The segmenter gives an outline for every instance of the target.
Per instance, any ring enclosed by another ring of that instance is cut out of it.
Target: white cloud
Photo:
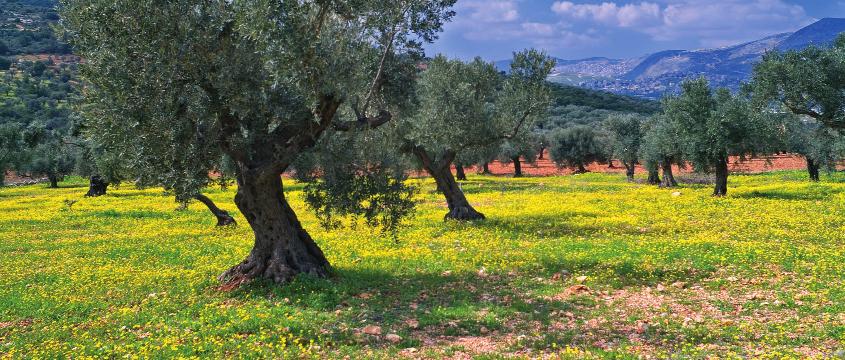
[[[599,4],[576,4],[570,1],[557,1],[552,6],[552,11],[560,15],[573,17],[579,19],[589,19],[603,23],[623,27],[640,26],[659,22],[661,17],[661,9],[658,4],[647,2],[636,4],[617,5],[616,3],[606,2]]]
[[[524,40],[526,46],[534,46],[549,49],[557,49],[594,43],[597,39],[589,34],[581,34],[567,30],[568,25],[562,22],[545,23],[523,20],[518,7],[519,0],[461,0],[457,4],[455,9],[458,15],[455,22],[449,25],[460,30],[464,39],[475,41],[495,41]]]
[[[458,3],[456,11],[460,16],[463,12],[467,14],[466,19],[470,21],[487,23],[508,22],[516,21],[519,17],[519,13],[516,1],[512,0],[494,0],[488,1],[470,0],[466,0]]]
[[[622,4],[615,2],[604,2],[600,4],[578,4],[571,1],[556,1],[550,9],[561,17],[563,21],[584,22],[592,22],[611,27],[627,28],[647,34],[655,40],[666,41],[686,37],[694,37],[704,46],[719,46],[732,44],[781,32],[792,31],[813,21],[801,6],[788,4],[782,0],[655,0],[661,3],[645,2]]]

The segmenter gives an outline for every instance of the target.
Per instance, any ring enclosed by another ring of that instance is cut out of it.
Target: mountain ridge
[[[687,78],[703,76],[715,86],[737,89],[742,82],[750,78],[754,66],[767,51],[785,51],[801,49],[811,46],[829,46],[841,32],[845,32],[845,18],[823,18],[794,32],[774,34],[757,40],[720,48],[691,50],[664,50],[636,58],[624,59],[616,59],[601,57],[593,57],[575,60],[558,59],[558,64],[549,79],[553,82],[622,94],[651,98],[658,98],[668,93],[676,93],[682,81]],[[505,72],[509,66],[509,61],[500,61],[495,64]]]

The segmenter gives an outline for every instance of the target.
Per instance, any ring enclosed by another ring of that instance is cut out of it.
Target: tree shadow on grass
[[[825,187],[818,187],[814,189],[806,189],[799,191],[784,189],[769,189],[761,190],[741,191],[735,192],[732,196],[737,198],[754,199],[788,200],[811,201],[823,201],[828,200],[835,195],[842,193],[843,190]]]
[[[640,227],[625,223],[614,225],[603,224],[590,221],[578,222],[577,219],[595,219],[603,215],[601,213],[589,211],[568,211],[551,215],[525,215],[514,218],[491,218],[472,225],[479,228],[486,228],[496,232],[507,232],[515,235],[528,234],[540,239],[550,239],[580,237],[589,238],[594,235],[601,234],[604,239],[610,235],[674,235],[675,232],[665,228],[654,229],[649,227]]]
[[[371,269],[337,268],[335,278],[323,279],[301,276],[288,285],[279,286],[264,282],[254,282],[226,294],[231,298],[244,302],[263,301],[279,301],[300,311],[316,313],[323,321],[295,323],[290,331],[303,334],[325,334],[334,344],[365,345],[378,348],[391,346],[382,337],[360,334],[365,325],[376,325],[382,328],[382,334],[396,333],[403,337],[401,347],[418,347],[433,339],[467,336],[498,336],[522,332],[538,325],[547,326],[559,320],[560,313],[567,312],[583,315],[593,310],[600,300],[595,297],[559,296],[578,284],[575,274],[616,273],[620,286],[639,286],[700,278],[703,274],[693,269],[687,271],[658,269],[631,262],[619,262],[546,260],[532,269],[523,269],[497,273],[467,271],[454,273],[434,271],[410,273],[394,273]],[[600,289],[612,289],[615,285],[588,282],[591,294],[597,294]],[[627,330],[621,331],[613,338],[625,336]]]
[[[464,194],[505,193],[536,191],[565,193],[580,192],[603,191],[618,191],[627,189],[627,182],[603,181],[599,180],[586,182],[576,183],[559,182],[554,178],[547,178],[548,181],[532,181],[527,178],[523,181],[516,179],[510,180],[479,178],[471,178],[468,180],[459,182]],[[436,189],[432,189],[431,192],[436,194]],[[541,177],[536,177],[535,179],[541,179]]]

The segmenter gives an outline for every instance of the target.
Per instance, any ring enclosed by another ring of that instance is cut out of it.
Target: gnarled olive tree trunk
[[[58,175],[57,175],[53,173],[48,173],[47,176],[50,184],[49,187],[52,188],[58,188],[58,183],[59,179]]]
[[[235,201],[239,209],[250,225],[254,233],[254,247],[244,261],[221,275],[221,280],[234,283],[260,278],[268,279],[278,283],[288,282],[298,274],[303,273],[321,277],[328,276],[331,270],[328,260],[309,234],[304,230],[285,197],[280,173],[266,171],[262,173],[246,169],[237,176],[238,190],[235,197]]]
[[[577,166],[575,173],[578,174],[584,174],[588,172],[588,171],[583,163],[578,163]]]
[[[819,166],[815,161],[808,157],[807,159],[806,157],[807,169],[808,173],[811,181],[816,182],[820,181],[820,171]]]
[[[466,175],[465,170],[462,164],[457,164],[455,165],[456,171],[456,176],[458,181],[464,181],[468,180]]]
[[[715,174],[716,178],[714,191],[713,196],[721,197],[727,195],[727,182],[729,173],[728,166],[728,160],[726,156],[721,156],[718,160],[715,165]]]
[[[664,159],[661,164],[663,176],[663,178],[660,184],[661,187],[668,188],[674,187],[678,185],[673,175],[672,164],[671,160],[667,159]]]
[[[209,210],[217,219],[217,226],[221,226],[236,225],[235,219],[226,211],[217,207],[215,203],[211,199],[206,196],[202,194],[194,194],[194,199],[204,204]]]
[[[659,171],[656,165],[652,166],[649,166],[648,170],[648,174],[647,183],[650,185],[658,185],[662,182],[659,175]]]
[[[96,197],[101,196],[106,194],[109,183],[104,180],[103,178],[98,175],[94,175],[90,177],[89,184],[89,189],[85,196],[86,197]]]
[[[514,165],[514,177],[522,177],[523,175],[520,157],[517,156],[512,159],[512,161]]]
[[[621,161],[626,170],[626,175],[627,179],[630,183],[634,181],[635,171],[635,166],[636,166],[634,162],[625,161]]]
[[[488,162],[484,162],[482,165],[482,169],[481,174],[488,175],[492,174],[489,168],[489,164]]]
[[[484,215],[473,208],[466,198],[463,192],[453,176],[451,170],[451,165],[455,156],[455,152],[447,151],[442,155],[437,158],[432,158],[424,148],[416,147],[413,151],[414,155],[422,162],[424,168],[434,179],[437,185],[438,190],[443,194],[446,199],[449,212],[445,215],[444,219],[448,219],[464,221],[481,220],[485,219]]]

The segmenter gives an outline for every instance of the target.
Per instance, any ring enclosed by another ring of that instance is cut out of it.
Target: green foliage
[[[605,92],[558,84],[553,84],[551,88],[551,95],[554,100],[553,107],[577,106],[626,113],[652,114],[660,111],[660,103],[656,101],[621,95]]]
[[[800,117],[794,116],[789,116],[783,121],[786,125],[786,150],[792,153],[799,154],[810,160],[815,164],[830,171],[835,171],[837,163],[845,156],[845,142],[842,135],[839,131],[828,128],[815,121]]]
[[[761,111],[782,107],[795,114],[809,116],[827,126],[835,128],[845,128],[845,74],[845,33],[837,39],[832,48],[826,49],[812,46],[800,51],[776,52],[769,52],[755,68],[753,78],[747,89],[752,92],[755,105]]]
[[[644,118],[641,116],[633,114],[615,114],[608,117],[603,124],[603,128],[607,135],[606,140],[609,146],[609,157],[620,160],[627,166],[633,166],[638,162],[643,134],[641,133],[641,129]]]
[[[552,160],[560,166],[575,168],[580,172],[586,171],[585,166],[591,163],[602,160],[604,157],[602,153],[601,146],[597,139],[596,131],[591,127],[584,125],[577,125],[566,128],[557,130],[551,134],[550,149],[550,153]]]
[[[513,124],[506,122],[504,117],[497,117],[495,105],[497,90],[501,87],[502,77],[492,63],[485,63],[479,57],[468,63],[457,60],[450,60],[443,56],[437,56],[428,63],[428,69],[421,74],[417,87],[418,109],[414,116],[403,119],[403,123],[399,128],[401,137],[414,146],[424,148],[429,154],[441,154],[445,152],[457,152],[463,149],[488,146],[498,143],[500,136],[510,130]]]
[[[25,146],[22,135],[22,129],[20,125],[16,123],[0,123],[0,186],[4,185],[5,176],[7,170],[12,169],[19,168],[24,159],[22,157],[25,152]]]
[[[0,56],[7,55],[40,54],[71,54],[71,47],[55,35],[52,27],[59,18],[55,8],[57,2],[50,0],[38,1],[0,0]]]
[[[453,14],[449,9],[455,0],[351,1],[316,2],[255,0],[198,2],[185,0],[170,1],[104,0],[80,1],[68,0],[60,2],[66,34],[87,63],[81,72],[89,88],[82,111],[86,119],[86,130],[105,150],[116,152],[143,184],[161,184],[185,200],[209,184],[208,172],[224,168],[224,159],[230,159],[240,184],[264,176],[274,176],[292,168],[301,156],[313,151],[352,151],[356,150],[325,143],[342,139],[335,132],[349,132],[356,136],[385,136],[365,131],[401,114],[411,103],[417,62],[423,55],[421,44],[432,40]],[[373,177],[394,176],[392,171],[374,171],[383,160],[376,153],[353,164],[321,163],[316,168],[340,175],[342,167],[350,176],[361,176],[360,181],[346,178],[307,178],[315,182],[311,205],[328,219],[328,213],[365,215],[369,221],[386,206],[398,206],[391,214],[404,214],[405,201],[387,205],[387,193],[407,194],[407,189],[393,186],[401,177],[376,181]],[[322,162],[348,157],[317,154],[310,159]],[[327,189],[366,189],[364,197]]]
[[[3,139],[0,149],[6,159],[0,159],[0,171],[13,170],[38,176],[46,175],[53,178],[61,177],[70,173],[73,169],[78,149],[73,145],[72,114],[69,104],[78,92],[71,81],[73,69],[69,67],[52,69],[42,65],[39,71],[33,72],[34,64],[23,63],[19,71],[5,73],[0,76],[0,101],[3,105],[0,109],[0,124],[3,128]]]
[[[324,228],[333,229],[343,226],[341,218],[362,219],[367,225],[378,228],[395,237],[402,221],[412,212],[416,202],[412,200],[416,192],[416,188],[407,182],[408,159],[396,150],[401,144],[396,143],[396,138],[386,132],[394,131],[386,126],[377,129],[367,130],[367,134],[360,134],[340,132],[324,137],[315,149],[300,156],[293,165],[296,179],[306,184],[304,188],[305,202],[312,209]]]
[[[706,79],[701,78],[696,80],[689,80],[682,83],[682,94],[664,99],[664,115],[676,130],[681,149],[686,159],[691,162],[698,171],[710,171],[715,166],[730,156],[748,156],[777,150],[778,139],[781,133],[776,124],[764,114],[752,111],[749,100],[739,95],[733,95],[726,89],[718,89],[714,95]]]
[[[431,155],[456,154],[461,165],[488,162],[500,155],[510,158],[517,154],[528,155],[537,150],[530,150],[536,142],[531,130],[536,122],[545,117],[550,100],[548,84],[545,80],[555,63],[545,54],[533,49],[514,54],[509,75],[505,76],[498,72],[492,63],[486,63],[478,58],[468,63],[439,56],[433,59],[419,81],[417,96],[420,100],[417,114],[400,125],[402,138],[410,144],[409,148],[421,148]]]
[[[641,132],[643,136],[642,138],[639,157],[648,169],[653,170],[659,165],[666,163],[684,165],[684,159],[683,152],[676,123],[673,122],[668,118],[662,114],[657,114],[646,119],[642,124]]]

